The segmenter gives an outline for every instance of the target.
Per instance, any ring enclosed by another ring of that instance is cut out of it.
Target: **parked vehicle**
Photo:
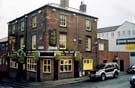
[[[130,84],[133,86],[135,86],[135,75],[131,77],[130,80]]]
[[[135,64],[133,65],[132,66],[128,68],[127,72],[128,74],[135,73]]]
[[[108,77],[112,77],[116,78],[120,75],[119,74],[120,71],[117,63],[103,63],[105,64],[101,64],[97,65],[95,70],[93,71],[91,71],[87,74],[89,74],[90,80],[96,79],[97,78],[101,78],[101,80],[104,80]]]

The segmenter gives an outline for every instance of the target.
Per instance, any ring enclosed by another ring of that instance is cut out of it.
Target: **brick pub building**
[[[67,0],[61,0],[61,4],[60,5],[54,4],[48,4],[31,12],[27,14],[9,22],[8,27],[8,31],[9,31],[8,35],[9,43],[9,54],[10,54],[17,51],[18,49],[23,48],[26,53],[25,63],[23,63],[22,70],[21,75],[18,73],[21,73],[17,70],[19,69],[19,65],[18,61],[14,61],[13,59],[9,57],[10,59],[10,77],[15,78],[22,76],[28,80],[54,80],[68,78],[79,77],[79,73],[81,75],[80,76],[88,70],[92,70],[96,62],[96,47],[95,43],[97,40],[96,34],[97,26],[97,18],[89,15],[86,12],[86,5],[82,3],[81,2],[80,9],[81,10],[73,9],[75,8],[70,8],[68,4],[70,2]],[[39,56],[39,60],[37,61],[34,59],[33,54],[34,52],[38,52]],[[77,56],[78,57],[79,55],[80,59],[78,60]]]

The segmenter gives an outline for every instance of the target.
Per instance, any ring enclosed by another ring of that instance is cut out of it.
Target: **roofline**
[[[64,10],[65,11],[74,13],[86,16],[96,19],[99,19],[96,17],[85,14],[72,11],[64,9],[65,8],[59,8],[52,6],[48,4],[45,5],[34,10],[29,12],[29,13],[23,15],[15,19],[8,22],[9,23],[11,23],[19,19],[25,18],[24,17],[29,15],[35,12],[44,8],[49,7],[55,8],[60,10]]]

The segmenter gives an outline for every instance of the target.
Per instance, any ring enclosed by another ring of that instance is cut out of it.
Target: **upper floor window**
[[[91,21],[88,19],[86,19],[86,30],[91,31]]]
[[[62,14],[60,16],[60,26],[65,27],[67,26],[67,16]]]
[[[32,50],[35,50],[36,48],[36,35],[32,35]]]
[[[37,26],[37,16],[33,16],[32,19],[32,28],[38,27]]]
[[[86,42],[85,45],[86,43],[85,47],[86,51],[91,51],[91,38],[89,37],[86,38]]]
[[[15,24],[13,25],[12,26],[12,33],[15,33],[16,28]]]
[[[131,31],[129,29],[128,31],[128,35],[131,35]]]
[[[20,26],[21,31],[23,32],[24,30],[24,21],[21,21]]]
[[[99,43],[99,50],[104,50],[104,44],[103,43]]]
[[[60,49],[66,49],[66,34],[60,34],[60,38],[59,42],[60,46],[59,44]]]
[[[49,45],[52,46],[56,46],[57,41],[57,37],[56,32],[55,30],[50,30],[49,33]]]
[[[9,37],[9,46],[11,50],[11,51],[15,51],[16,38],[14,37]]]
[[[24,37],[20,37],[20,48],[24,48]]]
[[[51,71],[51,59],[43,59],[43,72],[46,73],[50,73]]]

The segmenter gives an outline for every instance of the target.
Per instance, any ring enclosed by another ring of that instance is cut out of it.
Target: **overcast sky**
[[[88,14],[99,18],[98,21],[98,28],[101,27],[111,26],[115,25],[119,25],[123,23],[125,21],[129,21],[135,23],[135,0],[70,0],[70,7],[79,8],[80,2],[83,1],[84,1],[85,4],[87,4],[87,12]],[[60,0],[0,0],[0,38],[7,36],[7,31],[8,27],[7,23],[12,20],[25,14],[42,6],[49,3],[55,3],[59,4]]]

